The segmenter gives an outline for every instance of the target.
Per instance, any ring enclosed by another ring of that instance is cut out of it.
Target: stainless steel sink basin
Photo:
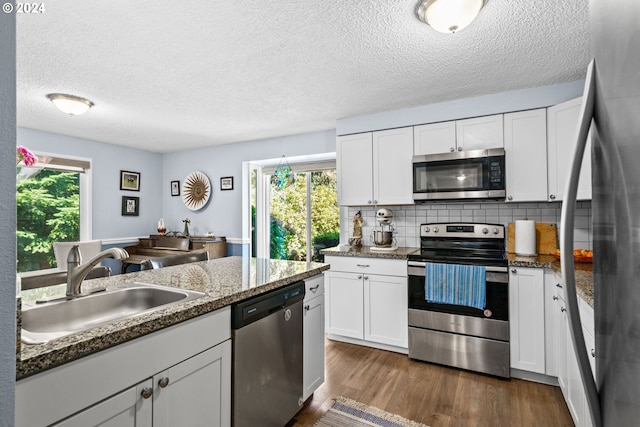
[[[116,288],[74,299],[56,301],[22,308],[22,327],[21,336],[23,343],[34,344],[42,343],[101,325],[147,313],[198,298],[205,295],[204,293],[162,286],[140,283],[134,283]]]

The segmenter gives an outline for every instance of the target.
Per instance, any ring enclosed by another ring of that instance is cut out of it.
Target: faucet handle
[[[82,257],[79,249],[79,245],[73,245],[68,254],[67,259],[67,264],[68,270],[69,270],[71,266],[76,267],[82,264]]]

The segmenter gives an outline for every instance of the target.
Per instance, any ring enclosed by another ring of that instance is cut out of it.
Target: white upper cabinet
[[[461,120],[428,124],[414,127],[414,155],[425,155],[467,150],[473,150],[493,148],[502,148],[504,144],[503,129],[503,114]]]
[[[371,204],[373,199],[373,184],[372,186],[373,169],[372,132],[358,134],[338,137],[336,143],[337,158],[336,160],[338,180],[338,200],[340,205],[364,205]]]
[[[336,146],[337,154],[338,188],[338,199],[340,205],[352,206],[381,204],[382,205],[392,205],[413,204],[412,158],[413,154],[413,127],[408,127],[339,137]]]
[[[462,151],[495,148],[503,148],[504,144],[503,139],[503,114],[481,117],[456,121],[456,134],[457,150]]]
[[[547,134],[546,109],[541,109],[504,114],[504,141],[506,169],[507,202],[547,201]]]
[[[548,136],[548,197],[550,201],[559,201],[564,199],[564,191],[574,153],[579,114],[582,98],[578,98],[547,108]],[[581,200],[590,200],[592,196],[591,183],[591,143],[589,138],[582,162],[577,198]]]
[[[456,150],[456,130],[455,121],[433,123],[414,127],[414,154],[419,155],[440,154],[438,153],[452,152]]]

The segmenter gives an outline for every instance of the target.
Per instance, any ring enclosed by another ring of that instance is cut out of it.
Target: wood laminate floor
[[[325,382],[314,394],[313,398],[288,426],[311,426],[333,403],[332,397],[343,396],[434,427],[481,427],[486,426],[551,427],[574,426],[560,388],[517,379],[504,380],[489,376],[412,360],[405,355],[336,341],[326,340]]]

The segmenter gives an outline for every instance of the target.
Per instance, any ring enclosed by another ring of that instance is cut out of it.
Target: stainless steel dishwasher
[[[304,282],[297,282],[283,288],[232,305],[233,375],[232,423],[236,427],[252,426],[282,427],[302,408],[303,382],[303,325],[302,302],[305,292]]]

